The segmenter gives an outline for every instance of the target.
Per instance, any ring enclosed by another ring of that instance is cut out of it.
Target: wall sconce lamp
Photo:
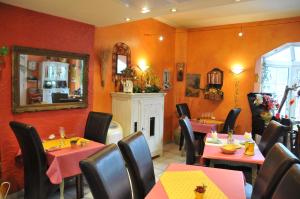
[[[142,59],[138,61],[138,66],[142,72],[145,72],[149,67],[149,65],[147,65],[146,60]]]
[[[234,91],[234,104],[235,108],[238,108],[239,106],[238,99],[239,99],[238,95],[239,97],[239,81],[237,77],[235,78]],[[231,69],[231,72],[236,76],[243,72],[244,71],[244,67],[242,65],[238,64],[234,65]]]
[[[237,75],[243,72],[244,71],[244,67],[242,65],[238,64],[234,65],[231,69],[231,73],[232,72],[236,75]]]
[[[163,35],[159,34],[144,34],[145,36],[152,37],[157,37],[157,38],[161,43],[165,38]]]

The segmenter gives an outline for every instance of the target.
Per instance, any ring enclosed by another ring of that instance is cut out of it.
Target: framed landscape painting
[[[200,91],[200,74],[187,74],[186,77],[186,84],[185,95],[188,97],[199,97]]]

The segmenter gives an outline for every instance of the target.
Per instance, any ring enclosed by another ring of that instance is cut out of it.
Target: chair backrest
[[[272,199],[299,199],[300,178],[300,165],[298,164],[294,164],[286,173],[281,180],[278,185],[272,197]]]
[[[267,199],[271,197],[277,185],[282,177],[286,172],[294,163],[298,163],[300,162],[298,158],[287,149],[284,145],[280,143],[276,143],[270,150],[266,157],[266,158],[257,176],[254,186],[253,185],[252,199],[263,198]]]
[[[300,145],[300,138],[299,140],[300,136],[299,135],[300,131],[300,127],[298,124],[297,126],[298,130],[291,130],[290,133],[290,148],[291,152],[295,154],[298,158],[300,157],[300,153],[299,149]]]
[[[179,104],[176,104],[177,114],[178,112],[179,117],[181,117],[185,115],[186,116],[190,119],[191,119],[191,116],[189,108],[187,104],[188,103],[183,103]]]
[[[238,116],[241,111],[241,109],[239,108],[235,108],[231,109],[227,116],[227,117],[224,124],[223,129],[221,133],[227,133],[228,130],[231,129],[229,130],[234,130],[234,126],[237,118]]]
[[[132,197],[130,183],[128,174],[125,165],[124,161],[120,152],[118,148],[115,144],[110,144],[100,151],[96,153],[84,160],[79,162],[80,168],[88,183],[92,194],[94,198],[100,199],[131,199]]]
[[[35,128],[29,125],[14,121],[11,121],[9,124],[15,135],[19,144],[22,154],[24,165],[24,180],[25,198],[36,199],[42,199],[47,197],[47,192],[50,184],[49,179],[46,174],[47,168],[47,161],[45,153],[42,144],[41,140]]]
[[[143,199],[153,187],[155,183],[155,177],[153,164],[150,151],[146,140],[142,132],[137,132],[126,137],[118,142],[118,145],[127,164],[129,172],[130,173],[135,197],[137,199]]]
[[[263,110],[261,106],[258,106],[254,104],[255,99],[257,94],[264,95],[266,95],[273,96],[269,93],[250,93],[247,95],[250,108],[252,115],[252,129],[253,139],[255,136],[255,134],[262,135],[263,132],[265,128],[265,123],[261,116],[260,115]]]
[[[189,117],[184,116],[184,117],[179,119],[179,123],[181,128],[181,130],[184,136],[186,144],[186,164],[191,165],[195,163],[196,161],[196,154],[195,139],[191,124],[189,119],[187,118]]]
[[[105,144],[108,130],[110,123],[112,119],[112,114],[108,113],[96,112],[90,112],[87,119],[86,124],[84,136],[84,138],[86,138],[93,141]]]
[[[279,141],[279,140],[289,129],[289,127],[287,127],[273,120],[272,120],[264,131],[262,135],[261,139],[258,145],[259,148],[263,155],[266,156],[268,152],[275,143]]]

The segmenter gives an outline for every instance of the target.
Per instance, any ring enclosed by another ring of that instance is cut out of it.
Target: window
[[[300,43],[290,43],[282,46],[268,53],[262,57],[262,61],[263,65],[262,72],[261,92],[271,93],[276,100],[280,103],[283,97],[286,85],[290,87],[295,84],[300,85]],[[293,91],[289,93],[289,94],[285,104],[281,111],[281,115],[287,115],[290,117],[294,117],[298,120],[300,120],[300,100],[297,96],[297,91]],[[290,106],[289,103],[291,99],[295,99],[295,103]]]

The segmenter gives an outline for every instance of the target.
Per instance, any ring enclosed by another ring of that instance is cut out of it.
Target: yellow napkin
[[[202,171],[167,171],[160,177],[160,181],[162,184],[167,194],[169,199],[195,199],[195,195],[194,191],[196,188],[196,186],[200,186],[204,184],[206,186],[206,191],[204,195],[204,199],[228,199],[227,197]]]
[[[60,148],[67,148],[71,147],[70,141],[71,142],[73,140],[77,140],[77,143],[86,142],[90,141],[88,140],[83,138],[77,137],[72,137],[74,138],[62,139],[47,140],[43,142],[43,146],[45,151],[57,148],[59,149]]]

